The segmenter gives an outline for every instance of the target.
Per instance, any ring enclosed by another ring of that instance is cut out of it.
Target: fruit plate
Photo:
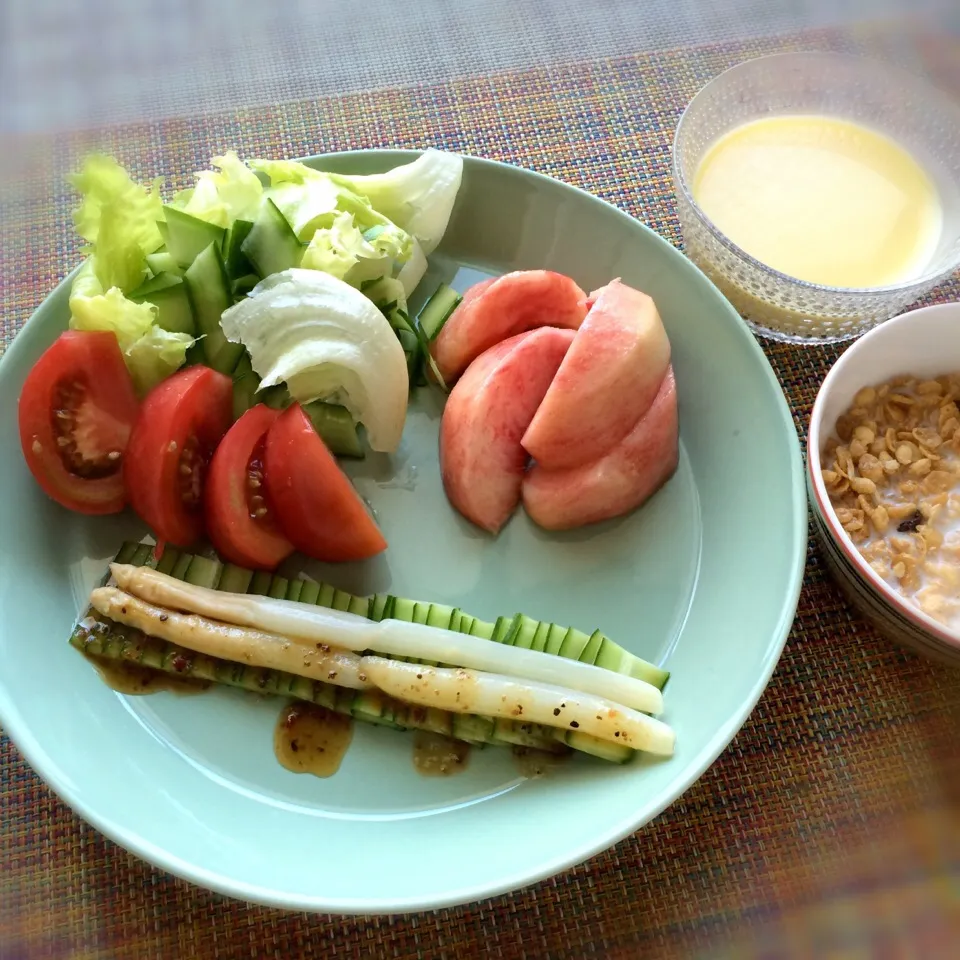
[[[639,759],[620,767],[580,755],[540,778],[526,778],[507,749],[475,750],[464,772],[449,778],[423,777],[413,769],[411,735],[359,724],[340,771],[328,779],[292,774],[276,763],[272,743],[279,702],[219,688],[199,697],[125,697],[111,690],[67,643],[72,624],[121,541],[146,532],[133,516],[86,520],[46,500],[23,464],[14,413],[25,373],[67,322],[67,282],[46,299],[0,361],[0,461],[2,553],[0,557],[0,722],[36,771],[79,815],[121,845],[164,870],[235,898],[297,910],[349,913],[402,913],[474,901],[522,887],[585,860],[647,823],[692,785],[726,747],[757,702],[779,658],[796,609],[805,555],[807,513],[798,435],[775,376],[745,324],[708,280],[670,244],[616,208],[574,187],[509,165],[466,157],[463,182],[450,226],[419,291],[431,291],[441,279],[461,290],[486,275],[542,266],[568,274],[589,291],[616,277],[653,295],[671,340],[680,407],[681,457],[677,473],[646,505],[624,519],[560,535],[536,529],[521,510],[495,540],[460,519],[444,498],[436,455],[441,396],[427,387],[416,392],[398,455],[369,457],[347,469],[371,506],[391,546],[375,563],[300,567],[351,592],[384,591],[458,606],[486,619],[515,612],[605,633],[635,653],[670,669],[664,718],[677,732],[677,752],[669,760]],[[362,151],[311,158],[310,164],[338,171],[379,172],[416,156],[405,151]]]

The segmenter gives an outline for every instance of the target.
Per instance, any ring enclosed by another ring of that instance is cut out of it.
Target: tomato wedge
[[[205,517],[208,534],[218,553],[228,561],[248,568],[272,570],[294,550],[293,544],[283,536],[275,521],[264,487],[264,450],[267,431],[280,416],[280,411],[260,404],[249,409],[233,424],[216,449],[207,474],[205,498]]]
[[[91,516],[120,512],[126,504],[122,470],[124,455],[139,406],[135,390],[114,333],[105,331],[69,331],[62,334],[39,359],[28,374],[19,399],[18,415],[21,444],[26,463],[38,484],[54,501],[71,510]]]
[[[348,561],[365,559],[383,551],[388,544],[353,487],[299,405],[294,403],[284,411],[268,431],[265,449],[265,479],[269,501],[287,538],[305,555],[324,561]]]
[[[180,547],[189,547],[203,532],[203,489],[208,464],[218,443],[230,426],[232,419],[232,382],[229,377],[203,366],[192,366],[177,372],[154,388],[144,400],[129,441],[124,472],[130,504],[143,520],[148,523],[158,539]]]

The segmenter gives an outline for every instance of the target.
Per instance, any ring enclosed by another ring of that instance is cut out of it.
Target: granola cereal
[[[860,389],[849,409],[838,418],[821,458],[823,480],[840,524],[878,575],[933,619],[949,626],[960,626],[960,407],[960,373],[949,373],[928,380],[906,375]]]

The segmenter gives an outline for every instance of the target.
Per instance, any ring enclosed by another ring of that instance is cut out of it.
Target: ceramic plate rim
[[[753,712],[778,663],[796,615],[805,568],[808,540],[807,495],[800,439],[783,390],[766,355],[744,321],[715,286],[682,252],[642,221],[583,188],[515,164],[464,154],[465,176],[471,164],[503,168],[518,177],[576,193],[611,210],[654,243],[670,251],[666,256],[679,257],[715,291],[719,309],[725,310],[745,350],[752,355],[764,377],[773,388],[781,425],[792,452],[790,475],[791,522],[796,549],[789,571],[789,587],[782,599],[780,615],[770,637],[762,667],[741,706],[690,761],[673,786],[649,805],[650,815],[625,818],[596,833],[592,840],[529,868],[480,885],[467,884],[443,897],[397,897],[373,911],[362,900],[337,901],[328,897],[304,895],[293,898],[273,890],[229,878],[206,867],[188,863],[111,822],[74,794],[31,731],[22,723],[4,683],[0,683],[0,725],[35,772],[68,807],[105,837],[157,868],[211,891],[248,902],[281,909],[349,915],[407,914],[484,901],[495,896],[517,892],[579,864],[604,851],[652,821],[695,784],[724,751]],[[353,157],[378,155],[388,168],[419,155],[423,151],[399,149],[368,149],[333,152],[299,158],[304,162],[321,168],[326,161],[348,161]],[[0,379],[18,364],[24,346],[20,334],[30,326],[41,307],[58,289],[71,282],[79,265],[46,295],[0,359]]]

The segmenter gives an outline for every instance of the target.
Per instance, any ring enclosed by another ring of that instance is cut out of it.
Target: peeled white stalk
[[[564,688],[495,674],[458,668],[436,668],[371,656],[361,658],[361,673],[383,692],[405,702],[462,713],[472,713],[534,723],[565,730],[576,730],[603,740],[662,756],[672,756],[675,744],[675,731],[661,721],[602,697],[575,692]]]
[[[564,657],[535,650],[514,647],[436,627],[396,620],[384,620],[375,641],[368,648],[384,654],[409,657],[545,683],[607,698],[637,710],[659,715],[663,710],[663,699],[661,691],[648,682]]]
[[[360,668],[361,659],[354,654],[332,649],[325,643],[308,644],[257,630],[216,622],[194,614],[183,614],[156,606],[117,588],[110,586],[93,589],[90,599],[91,606],[104,616],[140,630],[146,634],[206,655],[261,668],[273,669],[351,689],[366,689],[372,685]]]
[[[383,654],[451,664],[564,687],[612,700],[634,709],[658,715],[663,709],[662,692],[648,682],[574,660],[529,649],[516,648],[441,628],[395,620],[374,622],[353,614],[280,599],[227,593],[186,584],[150,568],[112,563],[110,570],[120,587],[151,602],[307,641],[320,641],[350,651],[374,650]]]
[[[359,650],[374,649],[372,642],[377,633],[377,624],[355,614],[277,599],[218,591],[186,583],[150,568],[116,563],[110,563],[111,575],[121,589],[156,605],[197,614],[234,625],[250,627],[312,643],[320,642],[344,650]]]

